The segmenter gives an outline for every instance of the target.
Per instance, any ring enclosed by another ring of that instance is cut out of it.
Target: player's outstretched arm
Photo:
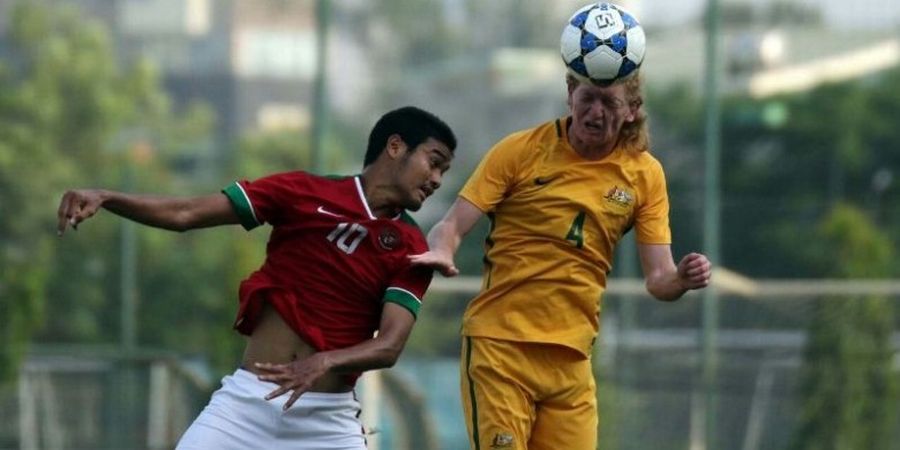
[[[123,217],[150,226],[175,231],[186,231],[191,229],[239,223],[239,219],[227,197],[220,193],[204,196],[179,198],[173,197],[136,195],[97,189],[69,190],[62,196],[58,210],[58,233],[60,237],[70,225],[74,230],[82,222],[95,215],[101,208]]]
[[[427,238],[430,250],[425,253],[409,256],[410,262],[415,265],[422,265],[430,267],[440,272],[443,276],[450,277],[458,275],[459,271],[455,266],[454,257],[463,237],[467,234],[484,213],[470,202],[459,196],[446,214],[430,231]]]
[[[709,283],[711,272],[711,265],[705,255],[698,253],[691,253],[683,257],[676,267],[669,245],[638,244],[639,253],[645,279],[647,291],[657,299],[665,301],[673,301],[678,299],[688,290],[705,288]]]
[[[265,374],[257,376],[259,380],[277,383],[281,386],[268,394],[265,400],[270,400],[288,392],[293,391],[283,408],[287,409],[320,378],[327,373],[360,372],[390,367],[396,363],[404,347],[415,322],[413,314],[402,306],[387,301],[384,306],[377,336],[353,346],[342,349],[315,353],[307,358],[284,364],[257,363],[256,367]]]

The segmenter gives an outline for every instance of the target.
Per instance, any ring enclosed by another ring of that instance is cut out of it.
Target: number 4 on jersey
[[[585,217],[585,214],[582,210],[574,219],[566,237],[566,241],[573,241],[574,245],[580,250],[583,246],[583,229]]]

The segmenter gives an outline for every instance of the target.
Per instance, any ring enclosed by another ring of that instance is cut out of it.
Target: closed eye
[[[604,103],[609,107],[614,109],[618,109],[623,107],[625,106],[625,102],[618,98],[610,97],[604,99]]]

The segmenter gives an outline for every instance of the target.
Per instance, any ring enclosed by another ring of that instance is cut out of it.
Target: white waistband
[[[278,388],[278,384],[272,382],[259,380],[256,374],[240,366],[232,375],[233,381],[252,394],[257,394],[261,397],[264,397],[274,390]],[[355,391],[334,393],[326,392],[305,392],[301,397],[309,400],[318,399],[335,401],[340,400],[356,400]],[[225,381],[223,378],[223,385]]]

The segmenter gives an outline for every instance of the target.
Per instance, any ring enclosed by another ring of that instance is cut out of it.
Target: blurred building
[[[877,72],[900,63],[900,40],[896,31],[900,25],[900,3],[881,0],[865,0],[848,9],[844,3],[835,1],[767,1],[719,0],[720,22],[719,52],[724,76],[721,81],[725,94],[762,97],[782,92],[806,90],[824,82],[845,80]],[[703,83],[705,34],[704,14],[707,1],[701,0],[674,3],[652,0],[641,3],[639,14],[648,30],[648,48],[644,69],[650,83],[663,84],[685,82],[700,89]]]
[[[301,128],[309,125],[310,86],[315,74],[315,15],[310,2],[227,0],[67,0],[60,3],[77,4],[87,12],[107,22],[124,62],[146,57],[159,66],[167,89],[178,104],[201,100],[213,106],[218,116],[217,139],[222,144],[251,129]]]
[[[309,127],[317,57],[316,0],[43,0],[49,4],[72,6],[107,24],[123,62],[146,57],[159,66],[166,86],[178,105],[200,99],[213,106],[218,115],[216,148],[247,131]],[[395,32],[375,12],[386,5],[358,0],[324,2],[331,10],[327,49],[328,107],[367,120],[378,109],[376,91],[396,94],[398,90],[431,91],[450,102],[500,97],[517,102],[529,97],[546,104],[548,87],[555,96],[562,85],[556,47],[558,31],[546,23],[561,23],[586,0],[568,0],[557,2],[521,1],[512,10],[504,2],[441,0],[442,11],[422,21],[436,20],[446,27],[462,29],[469,37],[465,56],[447,61],[398,61],[404,68],[388,74],[373,67],[374,60],[397,58],[397,47],[411,44],[395,40]],[[880,0],[865,0],[849,9],[836,0],[759,1],[721,0],[723,62],[730,76],[740,78],[757,71],[815,60],[894,37],[900,20],[900,3]],[[645,73],[650,84],[693,80],[698,86],[702,83],[704,33],[703,16],[707,1],[618,0],[638,16],[649,33]],[[448,78],[487,79],[486,91],[446,92]],[[0,0],[0,19],[9,17],[8,11],[16,0]],[[507,124],[514,128],[534,123],[530,118]],[[548,108],[527,102],[545,114]],[[7,20],[0,20],[1,34]]]
[[[45,3],[75,8],[85,15],[98,19],[107,25],[121,61],[127,63],[143,57],[150,60],[159,68],[165,88],[179,107],[197,100],[210,104],[218,115],[214,147],[220,148],[245,132],[253,130],[302,129],[310,126],[312,86],[316,71],[316,28],[315,1],[189,0],[49,0]],[[0,4],[5,19],[16,1],[2,0]]]

